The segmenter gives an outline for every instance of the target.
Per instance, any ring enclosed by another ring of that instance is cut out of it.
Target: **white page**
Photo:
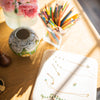
[[[40,73],[37,78],[33,94],[33,100],[92,100],[96,100],[96,96],[97,78],[97,73],[98,65],[96,60],[92,58],[87,58],[81,55],[80,55],[69,53],[64,52],[60,51],[56,51],[48,58],[48,54],[51,55],[49,54],[53,51],[47,51],[46,53],[45,51],[43,58],[41,66],[42,68]],[[77,67],[78,69],[70,79],[69,81],[68,79],[69,77],[73,72]],[[85,60],[80,66],[80,64],[85,58]],[[62,87],[59,91],[59,89],[62,85]],[[46,59],[47,57],[48,59]],[[53,99],[52,98],[53,96]]]

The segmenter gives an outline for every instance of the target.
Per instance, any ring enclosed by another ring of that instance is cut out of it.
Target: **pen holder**
[[[47,29],[47,33],[44,35],[43,40],[47,42],[52,45],[58,49],[59,49],[61,44],[62,38],[62,37],[59,33],[58,35],[58,31],[57,33],[54,29],[53,31],[49,26]]]
[[[59,49],[60,47],[60,46],[62,39],[62,35],[66,33],[67,33],[68,29],[73,25],[79,20],[79,14],[76,12],[74,7],[67,1],[62,4],[58,3],[57,3],[53,5],[52,3],[52,5],[48,4],[50,5],[45,5],[45,7],[41,9],[39,15],[44,23],[45,27],[46,25],[47,31],[47,32],[45,36],[44,35],[44,40],[54,46]]]

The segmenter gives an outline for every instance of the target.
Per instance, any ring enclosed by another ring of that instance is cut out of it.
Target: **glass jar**
[[[36,23],[37,19],[37,15],[32,18],[31,18],[27,16],[21,15],[17,15],[14,11],[10,12],[3,10],[5,17],[6,24],[10,27],[10,28],[15,29],[19,27],[28,27],[32,26]]]

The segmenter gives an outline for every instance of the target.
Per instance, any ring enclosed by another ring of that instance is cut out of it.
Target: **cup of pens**
[[[60,4],[56,3],[56,4],[52,6],[52,4],[45,5],[45,7],[41,9],[39,15],[47,29],[47,33],[45,34],[43,39],[47,42],[59,49],[60,47],[60,46],[62,39],[62,35],[67,33],[66,30],[67,29],[74,25],[79,19],[79,14],[76,12],[75,14],[74,10],[75,8],[74,7],[70,7],[70,5],[73,6],[68,2],[64,2],[66,3]],[[74,12],[74,16],[72,13]]]

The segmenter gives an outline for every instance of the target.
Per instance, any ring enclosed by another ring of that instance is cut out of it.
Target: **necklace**
[[[88,93],[86,94],[72,93],[70,92],[64,92],[60,90],[58,90],[49,85],[47,79],[45,79],[45,81],[48,87],[51,88],[56,91],[63,94],[67,94],[74,95],[82,97],[88,97],[90,95]]]

